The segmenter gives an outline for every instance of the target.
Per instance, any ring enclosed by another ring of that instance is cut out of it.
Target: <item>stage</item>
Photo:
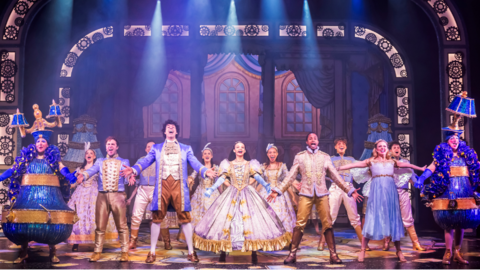
[[[129,269],[254,269],[307,269],[330,268],[355,269],[436,269],[440,268],[465,269],[480,269],[480,239],[476,237],[474,233],[466,233],[462,249],[467,260],[471,263],[465,266],[453,262],[450,266],[444,266],[441,262],[444,251],[443,236],[439,232],[423,230],[419,232],[421,244],[428,247],[428,251],[422,252],[413,251],[409,237],[402,238],[402,249],[408,261],[407,263],[399,263],[395,253],[395,249],[391,243],[390,251],[383,251],[380,241],[374,241],[369,244],[373,251],[367,252],[365,263],[357,263],[357,253],[360,249],[360,244],[353,230],[349,227],[335,228],[337,251],[344,264],[332,265],[328,262],[329,255],[328,250],[317,251],[318,238],[313,228],[309,228],[302,241],[301,249],[297,254],[298,263],[286,266],[282,262],[288,254],[287,250],[275,252],[258,252],[258,264],[252,265],[250,253],[233,252],[227,255],[227,263],[219,263],[217,254],[209,252],[197,251],[201,262],[193,264],[186,260],[187,254],[186,244],[173,240],[172,242],[173,250],[165,251],[160,240],[157,246],[157,259],[155,263],[149,265],[144,262],[149,250],[150,237],[148,227],[143,223],[139,235],[139,245],[137,249],[130,252],[130,263],[119,263],[120,251],[119,244],[106,244],[102,258],[99,262],[91,263],[87,260],[93,252],[93,244],[85,245],[80,245],[79,252],[71,252],[71,245],[61,244],[57,246],[58,250],[57,254],[61,262],[57,264],[51,264],[48,260],[48,246],[31,243],[28,260],[25,264],[12,264],[13,260],[17,258],[18,248],[14,246],[4,237],[0,237],[0,268],[10,269],[39,268],[72,269]],[[171,229],[171,238],[176,239],[177,230]]]

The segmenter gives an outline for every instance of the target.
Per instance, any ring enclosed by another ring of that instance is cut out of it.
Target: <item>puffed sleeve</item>
[[[218,173],[219,177],[223,175],[225,177],[230,177],[229,173],[230,171],[230,162],[226,159],[224,159],[220,164],[218,169]]]
[[[256,159],[252,159],[250,162],[250,176],[252,176],[252,177],[256,174],[262,175],[262,171],[263,172],[261,164]]]

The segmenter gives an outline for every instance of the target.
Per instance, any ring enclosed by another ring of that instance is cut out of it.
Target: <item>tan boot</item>
[[[385,239],[384,237],[384,244],[383,251],[389,251],[391,238],[390,237],[386,237]]]
[[[303,236],[303,232],[302,232],[300,227],[295,227],[293,231],[292,241],[291,246],[290,252],[288,256],[284,261],[284,264],[288,264],[295,263],[296,261],[296,253],[297,251]]]
[[[164,246],[165,250],[171,250],[172,248],[170,240],[170,236],[169,229],[167,228],[163,229],[162,227],[161,232],[161,234],[164,242]]]
[[[132,228],[131,233],[128,249],[130,250],[132,249],[136,249],[137,247],[138,231],[140,230],[133,230]]]
[[[129,260],[129,256],[128,252],[122,252],[121,255],[120,262],[128,262]]]
[[[28,257],[28,243],[26,244],[22,244],[21,247],[20,253],[18,258],[14,260],[15,265],[16,264],[24,262]]]
[[[319,241],[319,243],[317,249],[319,251],[323,251],[325,246],[325,238],[323,234],[321,234]]]
[[[453,257],[455,262],[457,262],[461,264],[465,264],[467,265],[470,263],[467,260],[463,259],[462,255],[459,248],[455,248],[454,251],[454,255]]]
[[[338,256],[336,252],[336,247],[334,237],[334,233],[332,228],[328,228],[324,233],[325,238],[327,245],[329,249],[330,255],[330,264],[341,264],[342,262],[340,258]]]
[[[413,245],[413,250],[422,251],[426,251],[426,247],[425,249],[419,242],[418,237],[415,230],[414,226],[409,226],[411,227],[406,228],[406,230],[410,237]]]
[[[360,243],[362,243],[363,236],[362,231],[362,229],[360,225],[354,228],[358,239],[359,239]],[[368,245],[368,243],[365,249],[365,251],[371,251],[371,250]]]
[[[101,252],[94,252],[89,260],[91,262],[95,262],[101,259]]]
[[[56,255],[56,249],[55,245],[49,245],[49,250],[50,252],[49,257],[51,262],[54,263],[59,263],[60,261],[58,257]]]
[[[451,260],[452,254],[450,249],[446,249],[445,252],[444,256],[443,257],[442,263],[445,265],[449,265],[451,264]]]

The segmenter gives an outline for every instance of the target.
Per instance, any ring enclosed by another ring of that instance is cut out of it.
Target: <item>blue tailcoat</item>
[[[162,162],[162,150],[165,143],[166,142],[154,145],[149,153],[143,159],[138,161],[132,168],[136,171],[137,175],[143,170],[147,168],[155,162],[156,164],[155,172],[157,181],[156,180],[151,207],[151,211],[157,211],[161,209],[161,201],[159,197],[161,198],[162,186]],[[187,170],[188,164],[196,171],[200,173],[204,178],[207,168],[200,163],[194,155],[191,146],[190,146],[177,142],[180,146],[181,158],[181,166],[182,172],[178,181],[182,181],[181,189],[182,201],[182,207],[181,211],[191,211],[189,190],[187,181],[188,177]]]

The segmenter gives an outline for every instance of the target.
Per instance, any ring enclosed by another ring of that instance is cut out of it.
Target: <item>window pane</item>
[[[295,86],[291,83],[289,83],[287,87],[287,91],[294,91],[295,90]]]
[[[291,123],[294,122],[294,114],[292,113],[287,113],[287,123]]]
[[[164,103],[169,102],[169,97],[167,92],[163,92],[161,95],[161,102]]]
[[[160,106],[161,108],[160,104],[155,104],[154,102],[152,109],[153,109],[153,113],[159,113],[160,111]]]
[[[230,91],[234,91],[237,89],[234,87],[229,87],[228,91],[229,90]]]
[[[228,115],[227,113],[227,122],[230,123],[234,123],[235,121],[235,114],[233,114],[229,113]]]
[[[163,103],[165,104],[162,104],[161,108],[162,112],[169,112],[169,104],[167,103]]]
[[[220,128],[220,132],[226,132],[226,124],[224,125],[220,125],[219,130]]]
[[[237,122],[244,123],[245,121],[245,114],[241,113],[239,114],[237,114]]]
[[[295,108],[297,109],[294,109],[298,112],[303,112],[303,103],[297,103],[299,102],[295,103]]]
[[[228,103],[228,112],[235,112],[235,108],[236,104],[234,103]]]
[[[303,132],[303,124],[295,124],[295,131],[298,132]]]
[[[160,124],[161,116],[159,113],[153,113],[152,116],[152,123],[156,124]]]
[[[227,103],[220,103],[220,113],[226,113],[227,109]]]
[[[178,95],[177,93],[173,93],[171,94],[170,95],[170,102],[177,102],[178,100]]]
[[[312,113],[305,113],[305,122],[310,123],[312,122]]]
[[[241,83],[236,87],[237,91],[244,91],[245,90],[244,85],[245,84]]]
[[[296,79],[293,79],[292,81],[292,85],[293,84],[296,86],[298,86],[298,83]]]
[[[162,124],[169,119],[170,119],[170,115],[168,114],[162,114],[162,118],[161,122]]]
[[[177,121],[178,121],[178,114],[171,114],[170,117],[172,120]]]
[[[220,101],[227,101],[227,94],[225,93],[220,93]]]
[[[313,131],[312,126],[312,124],[305,124],[305,130],[303,131],[308,132],[312,132]]]
[[[234,124],[228,124],[227,127],[227,132],[235,132],[235,129],[236,125]]]
[[[224,82],[224,83],[227,87],[231,86],[231,79],[226,79]]]
[[[238,86],[236,85],[240,82],[239,81],[238,79],[233,79],[233,83],[232,86]]]
[[[171,85],[169,87],[170,92],[171,91],[175,91],[175,93],[178,89],[177,84],[172,81]]]
[[[235,93],[229,93],[228,96],[228,101],[231,102],[235,102],[235,97],[236,97]]]
[[[237,124],[236,127],[236,132],[244,132],[244,124]]]
[[[153,123],[152,128],[153,133],[160,133],[161,131],[161,125],[159,124],[154,124]]]
[[[294,110],[294,103],[287,103],[287,111],[289,112],[293,112]]]
[[[297,102],[302,101],[303,103],[303,93],[296,93],[295,96],[296,96],[296,100]]]
[[[237,103],[237,112],[244,112],[245,108],[245,107],[244,103]]]
[[[303,122],[303,113],[296,113],[296,117],[295,121],[298,122]]]
[[[178,105],[178,103],[171,103],[170,106],[170,113],[177,113]]]
[[[243,93],[237,93],[237,101],[242,102],[245,100],[245,94]]]
[[[223,91],[227,91],[228,89],[228,87],[224,84],[223,83],[220,87],[220,90]]]
[[[220,114],[219,117],[220,123],[226,123],[227,122],[227,118],[225,114]]]
[[[294,93],[287,93],[287,102],[293,102],[294,100]]]
[[[287,131],[289,132],[293,132],[294,130],[294,124],[287,124]]]
[[[305,111],[307,112],[311,112],[312,110],[312,105],[309,103],[305,103]]]

